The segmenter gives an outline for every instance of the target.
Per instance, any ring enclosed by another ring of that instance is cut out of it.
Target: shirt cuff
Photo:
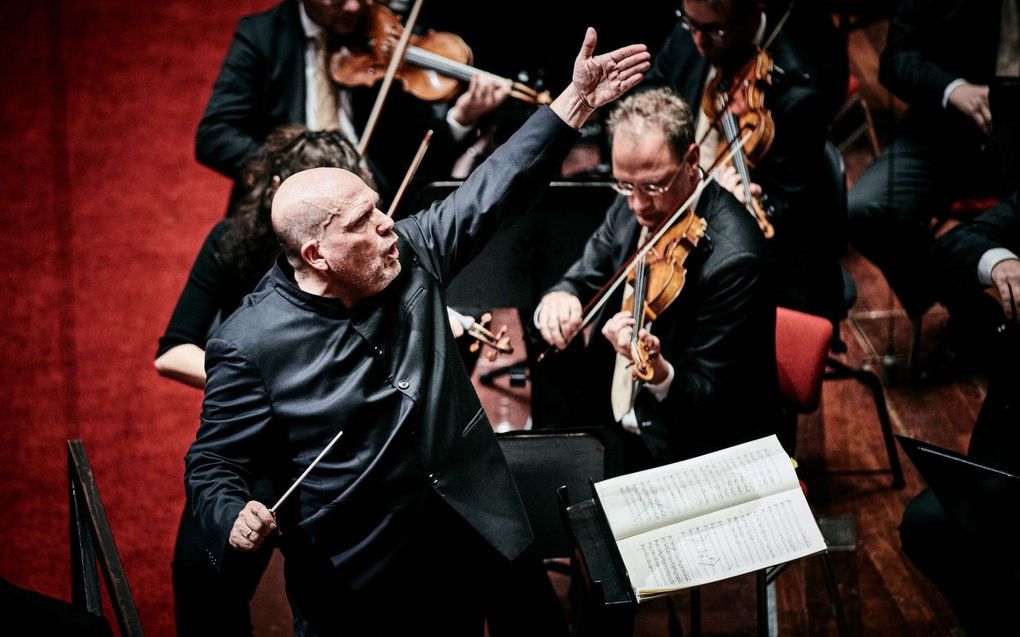
[[[1005,248],[994,248],[985,252],[981,257],[978,263],[978,278],[981,283],[986,286],[992,286],[993,282],[991,273],[993,268],[1002,261],[1010,259],[1018,259],[1018,256],[1011,251]]]
[[[965,84],[967,81],[961,78],[953,81],[948,84],[944,90],[941,104],[943,108],[947,108],[950,94],[959,86]]]
[[[465,126],[456,121],[452,114],[452,111],[448,111],[446,115],[446,121],[450,128],[452,137],[453,137],[454,141],[459,142],[465,138],[474,127],[472,126]]]
[[[675,371],[671,363],[667,362],[667,366],[668,370],[666,378],[659,383],[655,384],[646,383],[644,386],[658,402],[662,402],[668,394],[670,388],[675,376]]]

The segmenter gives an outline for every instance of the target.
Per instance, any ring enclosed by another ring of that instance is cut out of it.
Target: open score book
[[[626,475],[595,483],[595,492],[608,521],[638,601],[759,570],[825,550],[826,546],[802,491],[793,464],[774,435],[680,462]]]

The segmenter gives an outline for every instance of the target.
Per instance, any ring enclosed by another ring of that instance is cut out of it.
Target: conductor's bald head
[[[392,220],[377,209],[378,195],[355,174],[339,168],[315,168],[294,174],[283,183],[275,194],[272,207],[272,224],[288,261],[295,270],[295,278],[302,289],[319,295],[339,298],[350,305],[385,288],[400,271]]]

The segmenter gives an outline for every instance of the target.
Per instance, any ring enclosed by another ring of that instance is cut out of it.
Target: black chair
[[[901,466],[893,434],[883,386],[879,377],[872,371],[850,365],[842,360],[830,355],[826,361],[826,371],[824,376],[825,380],[841,380],[852,379],[861,383],[871,391],[879,420],[889,462],[889,468],[877,471],[891,473],[893,478],[892,487],[901,490],[905,485]],[[841,218],[846,218],[847,196],[845,165],[839,151],[831,142],[827,142],[825,150],[827,175],[830,180],[828,191],[833,193],[831,204]],[[856,286],[850,274],[844,268],[843,273],[843,294],[846,317],[856,300]],[[846,353],[846,344],[837,338],[833,343],[833,353]],[[853,474],[875,472],[871,470],[856,470],[843,472]]]
[[[590,480],[599,481],[606,477],[606,442],[599,432],[589,429],[567,429],[552,431],[517,431],[498,434],[497,438],[516,482],[535,535],[533,549],[543,558],[570,557],[573,553],[572,544],[562,522],[557,495],[559,489],[564,486],[575,492],[586,492]]]

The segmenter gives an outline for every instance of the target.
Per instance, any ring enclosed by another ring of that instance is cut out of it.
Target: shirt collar
[[[323,27],[311,19],[308,15],[302,2],[299,2],[299,15],[303,31],[307,39],[314,39],[323,31]]]

